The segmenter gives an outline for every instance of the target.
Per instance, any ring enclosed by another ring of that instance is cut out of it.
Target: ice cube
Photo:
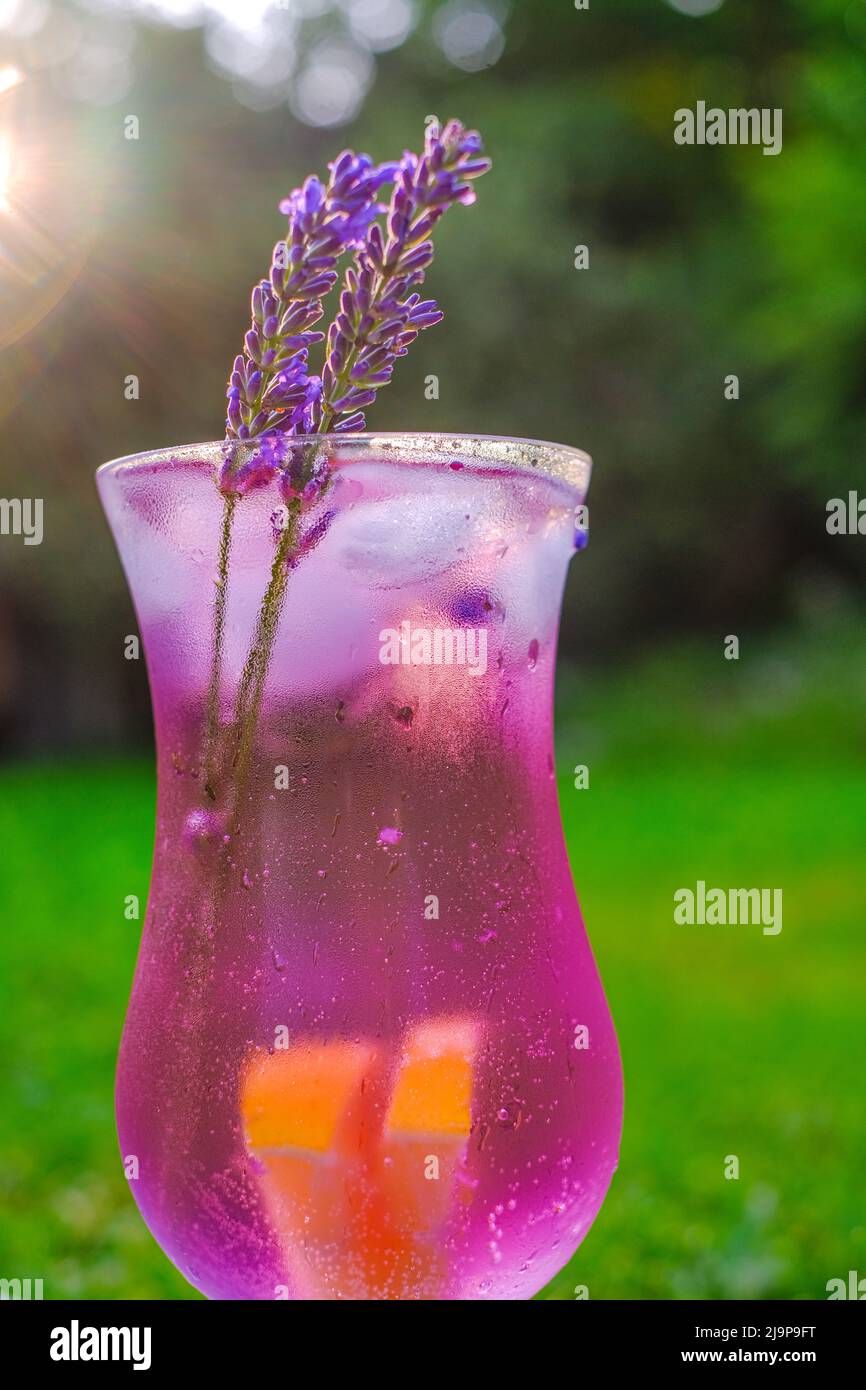
[[[373,588],[398,588],[417,583],[443,573],[460,560],[471,556],[479,538],[479,517],[471,508],[467,498],[456,495],[411,493],[382,500],[360,503],[335,519],[330,540],[331,555],[341,567],[358,572],[364,583]]]

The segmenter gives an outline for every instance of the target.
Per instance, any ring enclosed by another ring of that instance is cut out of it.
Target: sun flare
[[[8,133],[0,131],[0,213],[7,214],[12,212],[11,192],[13,171],[12,166],[12,142]]]
[[[0,96],[4,95],[20,85],[24,80],[24,74],[17,66],[10,64],[0,66]]]

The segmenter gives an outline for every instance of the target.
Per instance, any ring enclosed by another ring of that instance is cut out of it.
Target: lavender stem
[[[217,577],[215,583],[214,621],[211,666],[206,711],[206,721],[205,792],[212,801],[217,799],[217,760],[219,737],[219,707],[225,622],[227,606],[232,522],[238,494],[228,494],[225,498],[219,548]]]

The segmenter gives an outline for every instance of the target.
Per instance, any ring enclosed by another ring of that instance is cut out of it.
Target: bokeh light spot
[[[501,24],[493,12],[481,4],[465,4],[460,0],[453,0],[436,13],[433,24],[434,36],[445,57],[454,65],[468,72],[481,71],[497,62],[505,48],[505,39]]]
[[[341,8],[347,16],[352,34],[360,42],[375,52],[383,52],[394,48],[403,43],[411,31],[415,20],[415,8],[413,0],[341,0]]]
[[[303,121],[312,126],[331,127],[347,123],[357,114],[373,79],[374,63],[370,54],[342,41],[328,39],[321,42],[311,50],[305,67],[292,86],[290,97],[291,110]]]
[[[725,0],[668,0],[669,5],[678,12],[691,17],[701,17],[714,12],[721,8]]]

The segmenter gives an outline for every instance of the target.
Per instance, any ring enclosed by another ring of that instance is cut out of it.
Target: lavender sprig
[[[347,251],[363,245],[372,221],[385,208],[376,200],[380,187],[394,178],[395,164],[375,166],[369,156],[346,150],[331,165],[327,187],[314,175],[279,205],[288,218],[287,236],[274,247],[270,274],[252,290],[252,324],[245,337],[243,352],[235,358],[227,390],[226,439],[243,443],[276,430],[292,434],[310,433],[321,395],[321,379],[309,370],[308,349],[326,336],[313,327],[323,315],[322,300],[338,281],[337,260]],[[272,454],[228,449],[219,484],[225,492],[243,492],[269,481],[280,461]]]
[[[442,129],[436,121],[428,125],[423,156],[405,152],[398,168],[388,214],[386,239],[379,224],[374,222],[356,253],[356,265],[347,271],[339,312],[329,331],[320,399],[311,409],[319,431],[349,432],[365,428],[364,410],[374,401],[379,388],[390,381],[397,358],[404,355],[421,330],[440,321],[443,316],[434,299],[422,300],[417,290],[433,257],[432,232],[441,215],[455,203],[471,204],[476,199],[472,181],[487,171],[492,163],[483,156],[480,136],[452,118]]]
[[[275,245],[269,276],[254,288],[251,301],[252,321],[241,353],[235,358],[227,390],[226,446],[218,483],[226,498],[216,581],[213,648],[206,714],[205,788],[212,799],[216,797],[219,730],[219,698],[233,515],[237,498],[281,475],[285,499],[310,504],[324,483],[311,459],[307,469],[287,465],[280,434],[311,433],[321,394],[321,379],[309,371],[308,349],[325,335],[312,327],[323,315],[322,299],[337,284],[337,260],[345,252],[363,243],[373,219],[385,208],[376,200],[379,189],[394,178],[394,164],[375,166],[369,156],[346,150],[331,163],[327,187],[313,175],[279,205],[288,218],[287,236]],[[280,548],[289,549],[288,534]],[[256,447],[242,447],[255,439]]]
[[[279,206],[290,218],[286,238],[275,247],[270,273],[252,292],[252,323],[229,379],[226,452],[218,483],[226,496],[215,614],[215,645],[209,697],[207,791],[215,798],[219,733],[217,713],[232,513],[240,497],[278,477],[287,512],[237,693],[233,729],[234,804],[230,825],[234,832],[242,815],[255,732],[289,573],[326,533],[333,510],[303,531],[301,515],[331,484],[327,462],[316,446],[295,439],[301,435],[350,432],[365,428],[365,411],[420,331],[444,317],[433,299],[423,301],[418,291],[433,256],[431,232],[449,206],[476,200],[472,182],[490,168],[478,134],[452,119],[442,129],[435,120],[427,128],[423,156],[405,152],[400,162],[376,167],[367,156],[346,151],[332,163],[327,187],[313,176]],[[355,263],[347,272],[338,313],[328,333],[323,376],[310,372],[309,348],[326,336],[312,326],[323,316],[322,299],[337,283],[336,261],[344,251],[354,251]],[[388,209],[376,200],[381,186],[395,183]],[[387,210],[386,232],[374,219]]]

